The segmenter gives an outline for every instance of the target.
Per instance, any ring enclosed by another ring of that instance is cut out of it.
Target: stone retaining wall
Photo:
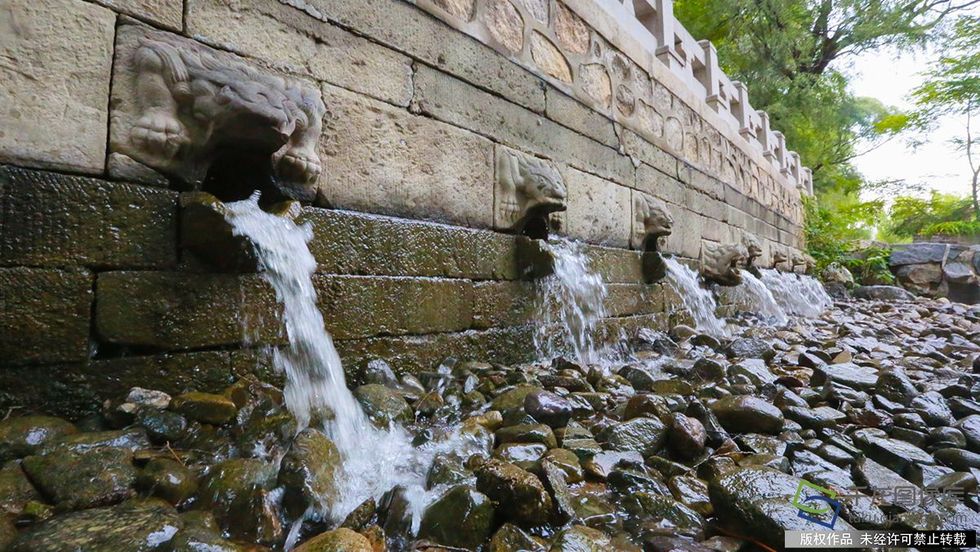
[[[535,159],[557,171],[567,189],[567,211],[554,216],[561,233],[589,242],[593,265],[611,285],[607,327],[666,327],[677,303],[668,287],[643,283],[639,253],[627,249],[635,237],[634,206],[643,193],[665,200],[676,223],[662,250],[697,260],[705,243],[737,243],[747,231],[763,244],[762,265],[777,251],[791,253],[802,246],[800,192],[806,174],[785,148],[754,151],[718,122],[725,118],[677,92],[679,84],[648,66],[642,70],[653,97],[628,89],[615,69],[633,54],[606,39],[579,2],[544,2],[548,16],[533,25],[570,64],[571,83],[549,69],[533,36],[519,54],[501,54],[506,41],[487,44],[452,15],[473,2],[377,0],[243,1],[214,0],[154,1],[10,0],[0,10],[0,75],[0,407],[45,404],[76,415],[135,382],[166,390],[221,388],[236,374],[258,371],[271,378],[259,346],[281,339],[273,293],[254,275],[213,274],[181,247],[178,194],[200,184],[216,151],[246,139],[258,149],[280,138],[266,120],[237,128],[238,99],[271,89],[303,109],[288,111],[288,144],[273,157],[279,170],[293,170],[310,205],[302,215],[316,226],[313,248],[322,272],[316,282],[327,322],[352,373],[372,357],[385,356],[397,370],[424,371],[447,355],[517,361],[530,357],[534,284],[519,279],[517,242],[499,215],[499,158],[510,153]],[[153,56],[172,49],[183,54],[192,74],[183,80],[165,72],[162,87],[146,89],[161,68]],[[159,116],[167,103],[190,97],[198,102],[180,129]],[[590,82],[607,80],[588,58],[599,45],[612,96],[589,99]],[[258,334],[246,336],[237,321],[241,312],[257,322]],[[222,103],[224,89],[203,90],[228,76],[234,101]],[[522,3],[515,9],[526,24],[533,12]],[[566,24],[581,43],[565,44]]]

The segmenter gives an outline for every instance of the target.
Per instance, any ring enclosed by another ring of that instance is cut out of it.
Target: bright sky
[[[858,169],[872,181],[902,179],[911,183],[923,183],[925,188],[963,195],[970,192],[969,168],[965,155],[955,150],[948,142],[951,137],[965,135],[965,118],[947,117],[940,121],[929,142],[914,149],[900,136],[876,150],[857,158],[855,162]],[[851,81],[852,90],[857,95],[877,98],[885,104],[905,109],[912,108],[908,95],[924,79],[919,74],[927,68],[931,57],[927,52],[884,55],[866,54],[854,59],[851,70],[855,76]]]

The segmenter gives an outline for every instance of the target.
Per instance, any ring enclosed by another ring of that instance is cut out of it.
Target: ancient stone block
[[[637,167],[635,185],[636,189],[659,198],[676,205],[686,205],[690,189],[675,178],[646,164],[642,164]]]
[[[415,78],[416,92],[415,103],[422,112],[444,121],[496,139],[509,146],[562,162],[624,184],[631,184],[634,177],[633,166],[627,157],[582,135],[502,99],[477,89],[447,75],[419,65]]]
[[[170,191],[80,177],[3,166],[0,170],[0,256],[0,264],[57,267],[84,266],[102,268],[133,268],[168,267],[176,264],[176,206],[177,194]]]
[[[150,22],[177,31],[182,30],[183,16],[183,0],[94,0],[98,3],[118,12]]]
[[[608,296],[605,302],[608,317],[618,317],[657,313],[664,311],[664,303],[662,286],[658,285],[634,284],[610,284],[608,288]]]
[[[619,139],[616,134],[613,122],[605,116],[554,88],[549,86],[547,90],[547,100],[546,115],[550,119],[610,147],[619,148]]]
[[[468,22],[472,18],[475,0],[433,0],[434,4],[449,14],[459,19],[464,22]]]
[[[92,298],[92,274],[86,271],[66,271],[23,268],[0,268],[0,359],[0,363],[12,365],[19,364],[81,361],[89,357],[89,323]]]
[[[650,195],[631,189],[632,199],[632,221],[630,243],[632,249],[648,251],[659,251],[661,246],[660,242],[672,232],[674,222],[666,204],[662,201]]]
[[[517,281],[513,282],[482,282],[474,284],[474,315],[473,326],[478,329],[485,329],[495,327],[514,326],[527,323],[535,316],[539,294],[536,286],[531,282]]]
[[[330,108],[330,116],[326,122],[321,147],[322,158],[332,168],[321,176],[317,204],[394,215],[456,223],[474,227],[492,227],[493,144],[478,136],[333,87],[326,87],[325,92]]]
[[[513,54],[519,53],[523,50],[524,42],[524,21],[516,7],[508,0],[487,0],[483,10],[483,21],[492,37],[502,46]]]
[[[95,326],[99,339],[112,343],[154,347],[166,350],[181,350],[243,343],[249,341],[260,343],[274,342],[280,339],[279,307],[272,290],[257,276],[245,276],[164,272],[107,272],[99,275],[96,284]],[[250,326],[248,333],[243,326],[243,321]]]
[[[915,243],[903,248],[894,250],[889,261],[889,266],[894,267],[908,265],[932,263],[942,264],[946,260],[949,247],[947,244],[935,243]]]
[[[203,46],[199,43],[167,33],[129,24],[120,27],[117,40],[113,86],[111,149],[157,170],[190,183],[202,182],[216,160],[228,156],[253,162],[270,188],[290,198],[310,200],[315,196],[315,183],[321,171],[317,148],[325,108],[318,89],[306,82],[281,76],[245,63],[238,57]]]
[[[354,339],[385,335],[426,334],[466,330],[471,326],[473,302],[472,284],[465,280],[337,276],[316,276],[314,283],[318,296],[318,306],[322,312],[330,314],[326,318],[326,327],[337,340]]]
[[[632,226],[630,189],[577,170],[569,168],[563,171],[568,188],[568,235],[596,244],[620,246],[628,245]]]
[[[535,31],[531,34],[530,43],[530,48],[531,58],[546,75],[565,83],[572,83],[572,77],[571,69],[567,60],[558,48],[545,36]]]
[[[221,0],[188,0],[188,31],[191,35],[283,68],[290,72],[304,74],[397,105],[406,106],[412,97],[411,58],[316,18],[285,3],[273,2],[238,3]],[[464,7],[466,0],[441,0],[452,6]]]
[[[463,278],[482,280],[512,280],[518,278],[514,238],[494,232],[350,212],[307,207],[298,220],[313,224],[313,237],[308,246],[318,262],[320,273]]]
[[[554,29],[559,42],[565,49],[576,54],[583,55],[588,51],[590,43],[590,31],[587,25],[562,2],[557,0],[556,5]]]
[[[496,228],[528,236],[537,239],[544,239],[548,238],[549,218],[553,213],[566,210],[567,191],[561,175],[556,168],[546,161],[498,145],[495,149],[496,165],[494,196],[494,224]]]
[[[612,102],[612,83],[608,73],[602,64],[584,64],[579,67],[579,83],[585,93],[592,101],[594,105],[601,109],[606,109],[610,107]]]
[[[611,283],[642,283],[644,279],[641,263],[641,257],[639,253],[623,249],[597,246],[588,246],[587,251],[590,268],[601,277],[604,282]]]
[[[692,259],[699,259],[701,248],[701,234],[705,224],[703,217],[679,206],[675,208],[671,206],[675,223],[671,234],[666,240],[663,251]]]
[[[77,0],[10,0],[0,8],[0,59],[4,59],[0,91],[0,161],[90,173],[101,173],[104,166],[110,77],[115,15],[102,7]]]

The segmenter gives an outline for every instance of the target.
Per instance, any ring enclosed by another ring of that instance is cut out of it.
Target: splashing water
[[[598,322],[607,315],[604,303],[609,291],[599,275],[591,271],[585,246],[581,243],[565,239],[558,239],[545,245],[554,257],[554,273],[539,282],[540,289],[538,294],[537,317],[538,326],[534,338],[536,348],[539,358],[553,358],[562,354],[571,354],[579,363],[594,363],[599,361],[596,345],[596,329]],[[556,327],[561,331],[554,333]]]
[[[732,294],[736,304],[743,305],[751,312],[760,316],[771,324],[777,326],[782,326],[788,323],[788,317],[786,313],[763,282],[749,271],[742,270],[742,284],[733,288]]]
[[[761,270],[763,284],[771,291],[773,296],[779,304],[788,314],[812,318],[818,317],[827,309],[832,306],[833,301],[826,292],[820,282],[810,276],[779,272],[773,269]]]
[[[697,330],[718,337],[724,337],[728,335],[725,322],[716,315],[717,304],[711,292],[701,287],[696,272],[672,258],[665,258],[668,279],[681,297],[685,307],[692,315]]]
[[[403,428],[394,424],[386,429],[378,429],[371,423],[346,385],[344,370],[331,337],[324,327],[324,319],[316,305],[316,293],[311,280],[318,264],[306,245],[313,235],[310,225],[297,225],[289,218],[270,214],[259,208],[257,194],[246,200],[227,204],[229,221],[235,235],[246,236],[253,242],[261,276],[272,286],[282,306],[289,345],[273,351],[274,366],[286,375],[284,394],[287,407],[296,418],[301,429],[309,426],[314,419],[323,419],[322,428],[337,446],[343,460],[336,499],[321,505],[321,511],[334,521],[339,521],[370,497],[377,498],[396,485],[404,486],[413,511],[413,531],[417,531],[423,509],[445,489],[424,490],[426,475],[436,455],[454,451],[462,455],[481,453],[479,442],[468,434],[456,433],[433,440],[419,448],[412,447],[412,436]],[[293,544],[298,533],[295,529],[291,534]]]

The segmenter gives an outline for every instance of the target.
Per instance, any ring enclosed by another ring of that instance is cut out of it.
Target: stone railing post
[[[673,0],[654,0],[655,15],[654,24],[651,29],[659,45],[655,53],[657,57],[672,71],[682,69],[686,62],[678,53],[676,47],[676,38],[675,25],[678,25],[673,13]]]
[[[704,53],[704,62],[705,68],[703,74],[704,78],[702,83],[706,90],[706,102],[713,110],[719,113],[730,109],[729,99],[724,96],[721,87],[723,74],[719,66],[718,61],[717,50],[709,40],[702,40],[698,42]]]

